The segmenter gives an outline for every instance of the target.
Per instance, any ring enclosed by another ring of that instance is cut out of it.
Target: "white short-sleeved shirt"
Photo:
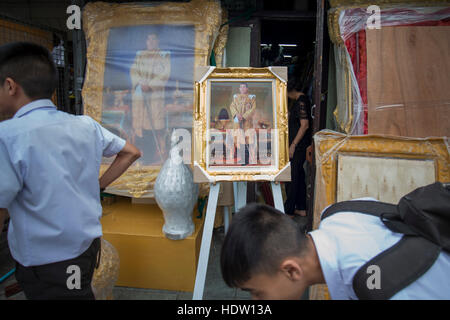
[[[102,210],[99,196],[99,172],[102,156],[110,157],[121,151],[126,142],[102,127],[88,116],[75,116],[57,110],[51,100],[42,99],[23,106],[12,119],[0,122],[0,208],[7,208],[11,218],[8,233],[8,240],[11,253],[14,259],[24,266],[33,266],[57,262],[77,257],[89,247],[93,239],[102,236],[100,220]]]
[[[378,217],[354,212],[340,212],[324,219],[320,224],[319,229],[310,232],[316,248],[326,283],[332,299],[358,299],[352,287],[353,277],[361,266],[383,251],[397,243],[401,238],[403,234],[395,233],[386,228]],[[397,293],[391,299],[411,300],[428,299],[450,299],[450,254],[442,251],[435,263],[427,272],[414,282]],[[364,198],[359,200],[376,200],[372,198]]]

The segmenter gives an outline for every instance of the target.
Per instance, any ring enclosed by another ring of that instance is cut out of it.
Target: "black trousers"
[[[26,267],[16,262],[16,279],[23,290],[27,299],[32,300],[95,300],[91,285],[94,270],[98,265],[100,257],[100,238],[96,238],[92,243],[88,249],[78,257],[60,262],[37,266]]]
[[[294,210],[306,210],[306,193],[305,172],[303,166],[306,159],[306,145],[299,144],[297,146],[292,159],[291,160],[291,182],[286,184],[286,195],[287,197],[284,206],[286,214],[294,214]]]

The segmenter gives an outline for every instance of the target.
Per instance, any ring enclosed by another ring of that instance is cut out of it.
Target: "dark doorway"
[[[261,67],[272,66],[284,66],[288,67],[288,79],[295,78],[301,82],[303,87],[304,92],[311,96],[314,56],[315,34],[316,23],[315,20],[285,21],[265,19],[261,21]]]

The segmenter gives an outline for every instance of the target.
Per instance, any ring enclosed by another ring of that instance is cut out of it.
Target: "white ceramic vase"
[[[172,133],[171,142],[171,148],[169,157],[164,163],[157,177],[154,187],[155,200],[163,212],[165,222],[162,230],[166,237],[173,240],[180,240],[186,238],[194,232],[195,228],[192,218],[193,209],[198,198],[198,185],[194,183],[191,169],[183,163],[183,159],[180,154],[181,149],[177,143],[178,137]]]

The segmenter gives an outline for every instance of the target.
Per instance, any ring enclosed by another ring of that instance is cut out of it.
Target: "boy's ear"
[[[297,281],[301,279],[303,277],[304,273],[302,268],[296,259],[290,258],[284,259],[280,266],[280,270],[289,280],[293,281]]]
[[[10,96],[14,96],[17,92],[18,88],[18,84],[11,78],[7,77],[5,80],[3,85],[7,92]]]

